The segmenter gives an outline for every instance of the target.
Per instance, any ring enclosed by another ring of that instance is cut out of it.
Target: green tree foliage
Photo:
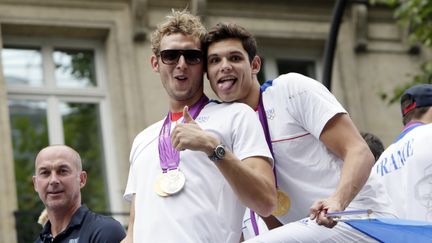
[[[17,189],[18,203],[19,210],[27,210],[36,209],[41,210],[43,207],[42,203],[39,199],[37,194],[34,189],[32,181],[32,175],[34,175],[34,160],[35,156],[39,150],[48,145],[48,130],[46,124],[46,116],[38,116],[37,114],[33,116],[25,116],[19,115],[11,116],[11,121],[13,125],[13,141],[15,165],[15,173]],[[39,120],[36,124],[40,125],[35,127],[35,120]]]
[[[420,43],[427,48],[432,48],[432,0],[369,0],[373,4],[381,3],[386,4],[394,8],[394,15],[399,23],[410,30],[409,39],[412,43]],[[421,72],[413,77],[411,81],[403,85],[397,86],[394,90],[392,96],[389,98],[385,93],[381,94],[383,99],[389,99],[389,103],[393,103],[399,100],[404,90],[416,84],[423,83],[432,83],[432,60],[427,60],[420,67]]]
[[[85,50],[61,49],[60,51],[66,55],[71,56],[71,61],[70,65],[66,65],[56,64],[56,68],[59,68],[63,73],[68,73],[77,80],[85,81],[93,85],[90,86],[96,86],[96,77],[94,56],[94,52],[91,50]]]
[[[18,237],[18,242],[33,242],[40,230],[40,226],[36,222],[38,216],[44,206],[34,189],[32,181],[32,176],[34,173],[34,160],[36,155],[39,150],[48,145],[48,131],[47,122],[44,109],[35,109],[31,112],[22,104],[15,104],[11,111],[12,139],[14,150],[15,173],[17,190],[18,203],[19,211],[15,212]]]
[[[69,105],[72,111],[67,115],[63,117],[64,126],[65,142],[68,145],[79,151],[83,161],[83,169],[87,172],[88,176],[87,184],[82,190],[82,202],[94,211],[101,212],[107,212],[108,210],[106,190],[104,176],[103,147],[101,143],[102,137],[100,130],[98,116],[99,111],[95,104],[71,103]]]

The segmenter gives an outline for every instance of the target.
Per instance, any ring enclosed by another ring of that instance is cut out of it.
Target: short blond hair
[[[159,24],[157,29],[152,33],[151,38],[151,44],[153,53],[157,56],[160,52],[160,46],[161,40],[164,36],[179,33],[186,35],[190,35],[196,37],[202,44],[206,34],[206,30],[199,17],[191,14],[189,11],[185,10],[180,11],[172,9],[171,15],[166,16],[166,21]]]

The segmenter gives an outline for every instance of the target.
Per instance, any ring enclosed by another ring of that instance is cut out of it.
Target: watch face
[[[218,146],[216,149],[215,153],[216,155],[219,159],[223,159],[223,158],[225,154],[225,150],[223,146]]]

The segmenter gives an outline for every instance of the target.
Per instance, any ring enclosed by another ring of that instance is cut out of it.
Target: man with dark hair
[[[370,149],[374,156],[375,160],[376,161],[377,161],[384,150],[385,149],[383,144],[381,140],[375,135],[371,133],[365,132],[361,132],[361,135],[368,145]]]
[[[385,186],[391,199],[401,218],[415,220],[419,220],[432,222],[432,152],[431,148],[432,134],[432,84],[418,84],[406,90],[401,97],[401,110],[404,129],[395,140],[383,153],[372,170],[372,174],[378,175],[379,179]]]
[[[41,150],[38,154],[35,161],[35,174],[33,178],[34,187],[46,208],[48,222],[43,222],[44,228],[35,243],[67,243],[71,242],[112,243],[117,243],[125,237],[125,231],[122,225],[117,221],[110,217],[96,214],[83,205],[81,205],[81,189],[85,186],[87,179],[87,173],[82,170],[82,165],[80,156],[75,150],[65,145],[52,145]]]
[[[403,125],[406,125],[414,119],[420,119],[429,109],[431,105],[430,103],[432,98],[428,97],[430,90],[430,84],[420,84],[422,85],[417,85],[409,89],[407,89],[401,97],[401,105],[402,119]]]
[[[207,74],[212,88],[221,100],[228,102],[241,102],[258,111],[258,115],[265,132],[268,145],[273,152],[276,183],[278,187],[278,208],[273,213],[284,226],[274,229],[252,240],[258,242],[312,242],[318,240],[329,242],[375,241],[342,222],[338,223],[326,213],[353,209],[371,209],[378,215],[391,216],[393,212],[380,191],[383,188],[376,184],[375,178],[368,178],[374,162],[372,154],[345,110],[331,93],[320,83],[312,79],[296,73],[282,75],[260,87],[257,77],[262,62],[256,52],[256,41],[250,33],[238,25],[220,23],[210,30],[205,41],[207,49]]]

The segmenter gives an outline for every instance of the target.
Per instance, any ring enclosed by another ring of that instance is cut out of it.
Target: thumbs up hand
[[[188,107],[189,106],[185,106],[183,110],[183,115],[184,123],[189,124],[194,124],[198,125],[192,117],[189,112]]]
[[[206,153],[211,154],[214,148],[219,144],[217,139],[210,133],[203,130],[190,114],[187,106],[185,106],[183,110],[183,115],[184,123],[180,123],[174,128],[171,134],[171,141],[174,148],[180,151],[187,149],[197,151],[201,151]]]

